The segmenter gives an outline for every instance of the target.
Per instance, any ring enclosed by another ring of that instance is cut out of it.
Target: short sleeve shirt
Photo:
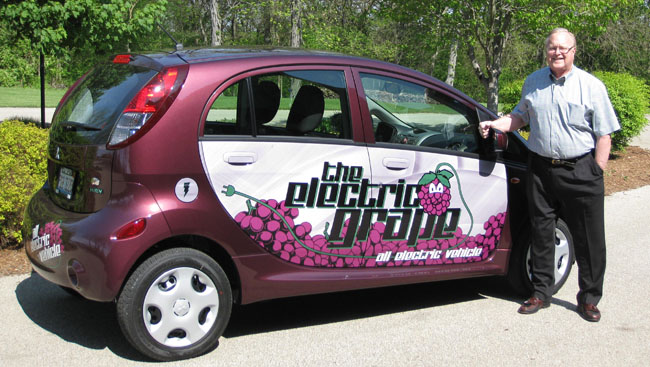
[[[548,66],[529,75],[524,84],[520,102],[511,114],[521,117],[530,126],[529,149],[542,156],[559,159],[570,159],[584,155],[594,149],[597,137],[611,134],[621,128],[603,83],[592,75],[574,66],[568,74],[558,79],[552,73]]]

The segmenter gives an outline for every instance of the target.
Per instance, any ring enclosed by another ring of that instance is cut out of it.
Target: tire
[[[232,307],[232,293],[228,279],[224,271],[212,258],[201,252],[190,248],[175,248],[160,252],[139,265],[126,282],[117,302],[117,317],[121,330],[131,345],[145,355],[155,360],[168,361],[196,357],[214,349],[229,320]]]
[[[507,278],[510,285],[516,292],[524,296],[530,296],[533,292],[530,249],[532,242],[531,234],[528,234],[525,241],[522,246],[515,245],[511,255],[510,264]],[[558,219],[556,223],[555,234],[556,234],[555,255],[555,283],[553,289],[552,294],[556,294],[562,287],[568,278],[575,259],[574,255],[573,240],[568,227],[563,220]]]

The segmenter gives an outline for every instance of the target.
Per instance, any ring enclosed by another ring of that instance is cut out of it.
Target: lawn
[[[5,87],[0,87],[0,107],[40,107],[40,88]],[[46,88],[45,92],[46,102],[46,107],[56,107],[58,103],[67,90],[65,89],[60,89]]]

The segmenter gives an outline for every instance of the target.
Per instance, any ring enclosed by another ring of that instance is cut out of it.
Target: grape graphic
[[[312,225],[307,222],[300,222],[300,211],[296,208],[287,208],[284,201],[255,199],[245,194],[236,192],[233,186],[226,186],[223,193],[229,196],[237,194],[247,198],[247,210],[238,213],[234,218],[244,232],[260,246],[270,253],[290,263],[311,267],[342,268],[428,266],[432,265],[455,264],[485,261],[494,252],[501,236],[501,231],[505,223],[506,213],[499,213],[490,217],[483,225],[484,232],[473,236],[467,236],[459,226],[452,238],[438,239],[420,239],[415,246],[409,246],[405,240],[395,241],[384,240],[386,225],[381,222],[373,223],[365,240],[357,240],[352,248],[336,248],[335,244],[330,243],[326,234],[312,233]],[[395,254],[403,252],[411,253],[432,252],[439,250],[439,257],[416,258],[412,257],[408,260],[395,260]],[[377,256],[389,252],[393,254],[389,260],[377,262]],[[450,256],[453,250],[466,251],[464,256]],[[341,235],[345,237],[349,222],[345,221]],[[474,256],[467,255],[471,249]],[[424,234],[424,229],[420,229],[420,235]]]
[[[62,231],[60,227],[60,223],[49,222],[47,223],[46,223],[42,231],[44,232],[40,235],[49,234],[50,236],[49,241],[50,245],[54,245],[61,244],[61,239]]]
[[[422,176],[418,183],[420,186],[418,193],[419,202],[425,212],[431,215],[441,215],[445,213],[450,204],[451,197],[450,190],[450,184],[449,179],[455,176],[450,171],[444,170],[438,170],[435,172],[430,172]]]

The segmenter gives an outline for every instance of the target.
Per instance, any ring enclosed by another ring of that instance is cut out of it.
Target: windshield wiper
[[[103,129],[96,127],[87,125],[82,123],[71,121],[65,121],[58,124],[67,131],[75,131],[79,130],[88,131],[99,131]]]

